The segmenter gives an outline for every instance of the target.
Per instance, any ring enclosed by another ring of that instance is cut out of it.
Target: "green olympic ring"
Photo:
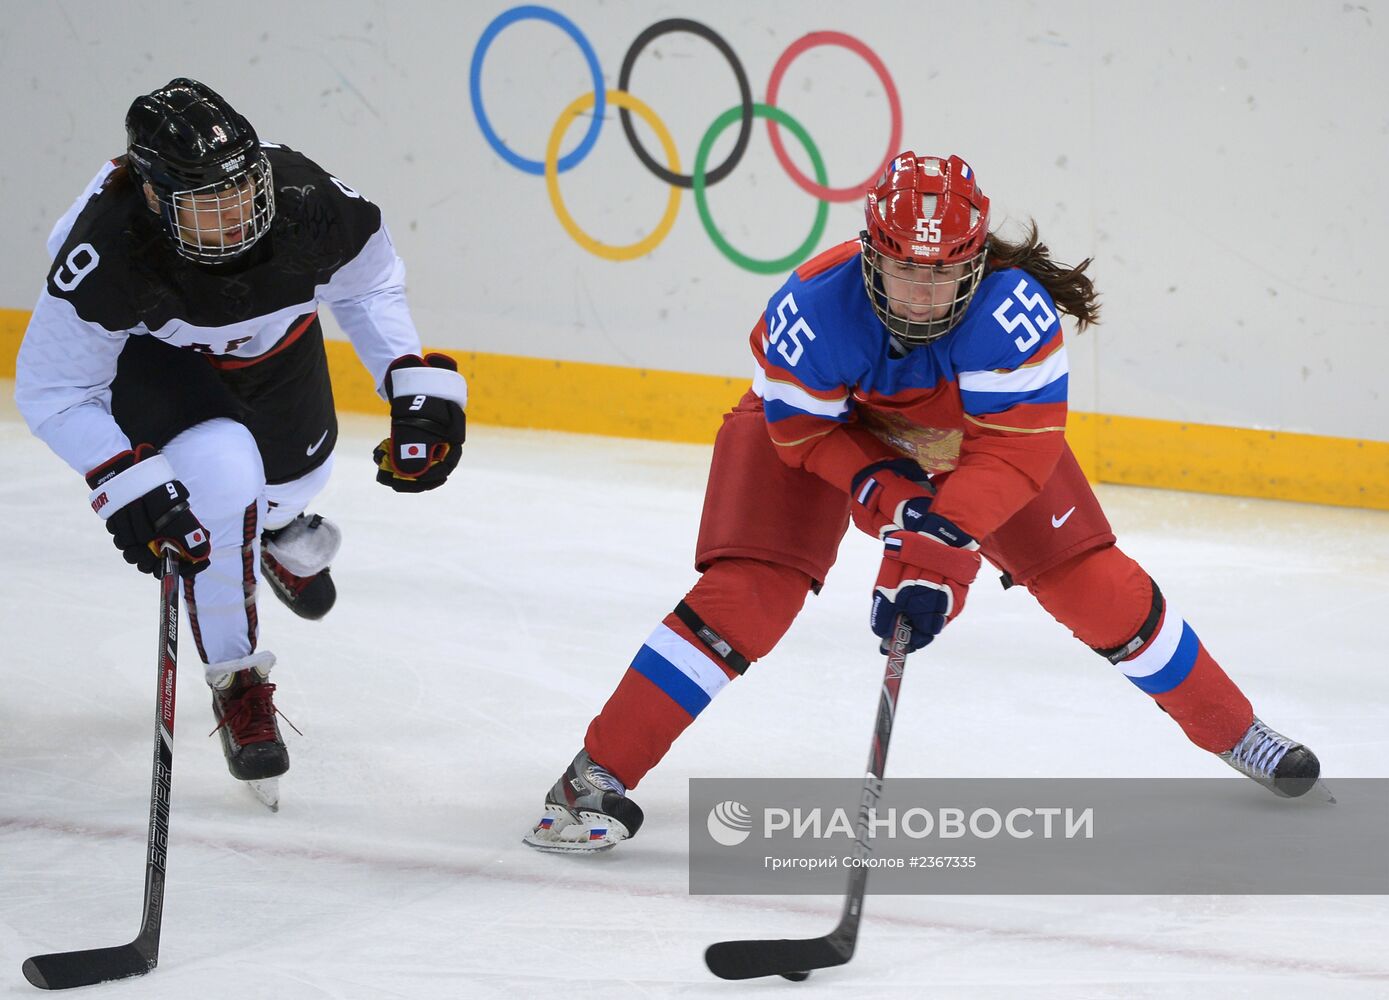
[[[706,165],[714,143],[721,133],[742,116],[742,106],[734,106],[715,120],[700,142],[694,163],[692,186],[697,209],[706,232],[713,243],[727,258],[740,267],[758,274],[779,274],[793,268],[810,254],[825,231],[828,219],[829,202],[819,199],[816,216],[810,232],[802,244],[785,257],[772,260],[761,260],[744,255],[730,244],[716,226],[709,211],[706,194]],[[817,182],[821,185],[827,184],[827,171],[819,152],[805,128],[780,107],[754,102],[752,106],[753,116],[768,119],[786,127],[799,139],[812,161]]]

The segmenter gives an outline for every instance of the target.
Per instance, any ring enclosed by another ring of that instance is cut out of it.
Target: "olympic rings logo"
[[[893,80],[881,59],[858,38],[834,31],[811,32],[792,43],[777,59],[767,82],[765,102],[754,101],[744,67],[725,39],[706,25],[683,17],[655,22],[638,35],[623,58],[616,89],[605,89],[596,51],[577,26],[561,13],[543,6],[528,5],[511,8],[494,19],[482,33],[473,52],[470,70],[470,92],[473,111],[485,140],[502,159],[523,172],[544,177],[549,199],[558,220],[575,242],[598,257],[615,261],[631,260],[649,253],[667,237],[677,217],[681,189],[692,189],[699,216],[711,241],[733,263],[757,274],[780,274],[795,267],[815,249],[826,227],[829,203],[851,201],[861,196],[897,152],[902,130],[901,102]],[[884,84],[892,122],[886,152],[862,183],[830,188],[821,154],[804,127],[775,102],[788,66],[805,51],[820,46],[839,46],[861,57]],[[508,147],[493,129],[481,99],[482,66],[489,47],[504,29],[524,20],[540,20],[560,28],[576,43],[589,69],[594,89],[574,99],[560,114],[549,135],[543,160],[525,158]],[[772,260],[752,258],[733,247],[715,225],[708,207],[707,188],[729,177],[747,151],[754,118],[766,119],[770,142],[778,162],[796,185],[820,201],[812,227],[804,242],[785,257]],[[737,81],[741,102],[716,117],[698,144],[691,173],[681,173],[680,157],[668,128],[653,110],[627,90],[638,55],[656,38],[671,33],[691,33],[711,43],[727,61]],[[597,142],[609,104],[617,107],[627,141],[644,167],[671,186],[663,216],[649,235],[636,242],[619,246],[600,242],[581,229],[566,208],[559,188],[559,175],[581,163]],[[805,177],[788,155],[778,126],[789,130],[808,154],[816,179]],[[718,137],[736,122],[739,127],[736,141],[724,162],[710,170],[707,160]],[[649,126],[662,147],[666,165],[659,163],[640,143],[631,118],[633,112]],[[562,158],[558,151],[573,121],[584,112],[592,112],[588,128],[579,144]]]

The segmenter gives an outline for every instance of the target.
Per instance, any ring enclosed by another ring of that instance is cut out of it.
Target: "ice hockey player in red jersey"
[[[126,117],[127,152],[103,166],[48,238],[52,265],[17,357],[16,401],[31,430],[89,482],[91,503],[129,563],[154,573],[166,545],[177,553],[187,617],[213,693],[213,711],[230,772],[274,803],[274,780],[290,766],[268,678],[276,657],[258,646],[256,565],[279,599],[304,619],[322,618],[337,596],[329,569],[341,541],[339,528],[306,508],[328,481],[338,433],[318,308],[329,305],[392,411],[391,431],[373,455],[379,481],[403,493],[436,488],[457,465],[465,433],[466,384],[452,358],[424,354],[404,296],[404,270],[377,207],[297,151],[260,140],[249,122],[209,87],[181,77],[133,102]]]
[[[696,549],[697,583],[648,637],[586,735],[582,749],[545,798],[542,817],[524,840],[542,850],[583,852],[605,849],[637,833],[643,813],[627,795],[720,690],[773,648],[828,573],[849,522],[883,542],[883,558],[871,598],[871,630],[885,640],[900,613],[912,624],[912,649],[928,644],[959,613],[984,558],[1004,573],[1005,585],[1025,587],[1052,616],[1150,696],[1196,744],[1283,797],[1304,794],[1316,783],[1320,765],[1311,750],[1267,727],[1150,576],[1122,550],[1065,440],[1068,368],[1060,314],[1069,314],[1081,329],[1098,318],[1097,297],[1084,263],[1072,269],[1055,263],[1034,229],[1016,244],[988,231],[989,203],[965,160],[901,153],[865,196],[866,231],[804,264],[772,295],[750,334],[756,374],[751,389],[725,418],[716,440]]]

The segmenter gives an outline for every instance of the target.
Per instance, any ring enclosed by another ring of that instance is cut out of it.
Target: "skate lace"
[[[599,790],[616,792],[622,795],[626,794],[625,786],[609,772],[598,764],[590,762],[583,771],[583,776],[585,780]]]
[[[1292,740],[1276,732],[1256,718],[1238,744],[1224,755],[1228,762],[1247,775],[1257,778],[1270,778],[1285,755],[1296,743]]]
[[[243,746],[254,743],[272,741],[277,738],[275,718],[279,714],[296,733],[303,734],[273,703],[274,684],[262,683],[248,687],[242,692],[222,701],[222,719],[209,735],[214,735],[224,727],[229,729],[237,744]]]
[[[267,552],[263,554],[263,558],[277,579],[288,589],[298,596],[311,581],[312,577],[300,577],[290,572],[277,560]]]

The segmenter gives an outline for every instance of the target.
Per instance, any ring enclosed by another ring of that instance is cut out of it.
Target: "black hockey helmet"
[[[205,263],[223,262],[241,255],[267,233],[275,213],[271,168],[252,125],[211,88],[188,78],[176,78],[157,90],[135,99],[126,115],[128,161],[140,180],[150,185],[160,205],[162,217],[180,255]]]

